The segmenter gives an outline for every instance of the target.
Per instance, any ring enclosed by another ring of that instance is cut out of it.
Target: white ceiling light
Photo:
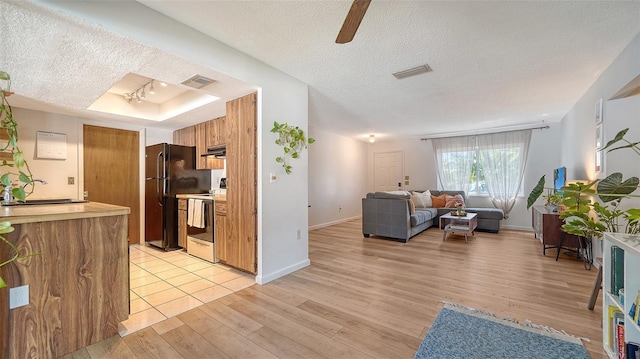
[[[153,79],[150,83],[150,88],[149,92],[152,96],[153,95],[155,94],[154,85],[153,87],[154,83],[154,81]]]
[[[431,67],[427,64],[425,64],[416,67],[401,71],[392,74],[398,79],[403,79],[408,77],[417,75],[433,71]]]
[[[375,136],[374,134],[370,134],[369,138],[369,142],[372,143],[376,142],[375,141]]]
[[[154,80],[152,78],[152,80],[146,83],[140,87],[136,89],[136,90],[129,93],[124,93],[123,95],[126,101],[130,104],[133,98],[135,97],[137,101],[137,103],[141,103],[142,99],[146,99],[146,95],[145,90],[146,86],[150,86],[150,92],[151,94],[155,94],[155,92],[153,88],[153,84]]]

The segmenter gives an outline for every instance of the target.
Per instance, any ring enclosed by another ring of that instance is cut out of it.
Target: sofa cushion
[[[416,206],[416,208],[428,208],[433,207],[432,204],[431,195],[429,191],[421,192],[423,193],[417,192],[413,192],[411,193],[411,197],[414,202]]]
[[[465,203],[463,198],[460,194],[456,194],[455,196],[445,194],[445,205],[442,207],[449,208],[455,208],[458,203],[459,203],[464,207],[465,207]]]
[[[397,194],[385,192],[376,192],[373,194],[373,198],[382,199],[410,199],[410,195],[408,193],[406,194]],[[366,196],[369,198],[369,195]]]
[[[431,196],[432,202],[432,207],[437,208],[441,208],[445,207],[446,201],[446,196],[447,195],[443,194],[439,196]]]
[[[415,213],[410,216],[410,223],[412,227],[414,227],[426,222],[434,218],[437,214],[437,210],[430,208],[416,208]]]
[[[466,211],[472,213],[477,213],[477,219],[487,219],[500,220],[504,219],[504,214],[503,210],[496,208],[465,208]]]

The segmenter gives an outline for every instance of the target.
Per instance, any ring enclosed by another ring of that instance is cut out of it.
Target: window
[[[470,136],[432,139],[432,143],[436,161],[439,185],[443,190],[463,190],[470,194],[488,194],[495,207],[502,209],[507,215],[515,203],[516,196],[522,195],[522,184],[524,171],[526,164],[531,135],[531,130],[522,130]]]

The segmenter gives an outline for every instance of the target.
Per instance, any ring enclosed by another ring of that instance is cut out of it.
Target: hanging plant
[[[6,192],[10,190],[11,196],[18,200],[24,201],[27,196],[33,192],[33,177],[28,165],[24,159],[24,155],[17,145],[18,137],[17,124],[13,118],[12,109],[6,98],[11,95],[10,88],[11,81],[8,73],[0,70],[0,124],[7,135],[7,143],[0,151],[12,154],[12,160],[10,161],[3,159],[0,166],[8,168],[7,172],[0,175],[0,189]],[[19,249],[12,243],[7,240],[4,235],[15,230],[7,220],[0,223],[0,240],[11,248],[12,256],[7,260],[0,263],[1,267],[17,260],[39,254],[32,254],[20,256]],[[0,288],[7,287],[4,281],[0,276]],[[13,177],[17,177],[18,187],[13,187]],[[25,192],[26,185],[30,185],[29,191]]]
[[[307,138],[303,130],[296,126],[293,127],[286,123],[279,124],[278,122],[274,121],[274,126],[271,131],[273,133],[277,133],[279,137],[276,139],[275,143],[282,146],[283,146],[284,155],[276,157],[276,162],[281,164],[287,174],[291,174],[292,167],[289,163],[289,158],[299,158],[302,150],[307,148],[309,143],[310,145],[316,141],[312,138]]]

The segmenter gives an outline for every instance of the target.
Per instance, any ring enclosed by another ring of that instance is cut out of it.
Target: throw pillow
[[[429,191],[427,189],[427,191],[420,193],[422,192],[412,192],[411,195],[411,199],[414,201],[416,208],[428,208],[432,207],[431,195]]]
[[[431,196],[433,209],[434,208],[441,208],[445,207],[446,201],[445,194],[438,196]]]
[[[410,213],[411,215],[415,214],[415,205],[413,200],[411,198],[409,201],[409,207]]]
[[[447,195],[445,195],[445,208],[455,208],[456,204],[460,203],[464,208],[465,206],[464,200],[462,196],[463,195],[457,194],[455,196]]]

